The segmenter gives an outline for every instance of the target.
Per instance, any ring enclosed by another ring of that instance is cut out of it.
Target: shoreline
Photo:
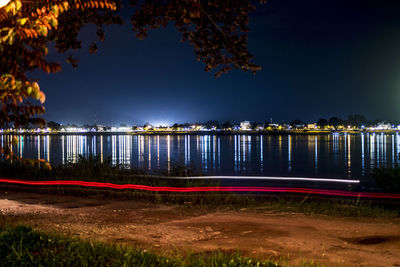
[[[171,135],[177,136],[184,135],[210,135],[223,136],[246,135],[262,136],[295,135],[328,135],[337,133],[338,134],[349,134],[354,135],[363,133],[366,134],[398,134],[400,130],[376,130],[372,131],[358,130],[352,130],[346,131],[342,130],[334,131],[323,131],[307,130],[295,131],[289,130],[291,131],[178,131],[180,132],[172,131],[154,131],[132,132],[63,132],[0,132],[0,136],[19,135],[29,136],[42,135],[53,135],[57,136],[68,135],[84,135],[95,136],[126,135],[147,135],[151,136],[156,135],[164,136]]]

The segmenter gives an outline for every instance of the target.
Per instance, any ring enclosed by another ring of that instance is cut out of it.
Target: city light
[[[6,128],[0,129],[0,133],[56,133],[61,132],[74,133],[97,132],[124,133],[129,133],[146,132],[153,133],[178,132],[183,134],[187,132],[200,132],[248,133],[266,133],[270,132],[291,133],[329,133],[337,134],[342,133],[359,133],[368,132],[391,133],[400,131],[400,125],[387,123],[383,122],[379,122],[371,126],[360,125],[360,127],[339,125],[335,127],[331,126],[321,127],[317,126],[316,123],[308,123],[308,124],[292,126],[283,122],[281,123],[271,123],[267,125],[258,125],[249,121],[245,121],[226,127],[221,127],[218,125],[212,125],[199,123],[191,124],[187,123],[181,124],[174,124],[172,127],[168,121],[161,121],[148,124],[142,126],[138,125],[124,125],[118,126],[96,125],[73,126],[67,125],[61,125],[57,128],[20,128],[16,129],[12,128]]]

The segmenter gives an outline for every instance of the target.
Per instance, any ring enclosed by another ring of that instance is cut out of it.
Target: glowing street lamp
[[[6,5],[11,1],[9,0],[0,0],[0,8],[1,8]]]

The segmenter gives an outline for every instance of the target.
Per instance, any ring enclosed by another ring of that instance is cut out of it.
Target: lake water
[[[113,165],[121,164],[131,168],[144,169],[152,172],[169,171],[175,165],[187,165],[204,174],[217,175],[232,175],[283,176],[356,178],[366,183],[371,182],[370,171],[376,167],[393,167],[400,164],[400,134],[338,134],[326,135],[172,135],[32,135],[18,136],[20,143],[13,148],[18,155],[29,158],[45,159],[54,164],[64,164],[68,162],[76,162],[78,155],[87,156],[91,154],[97,155],[103,160],[110,156]],[[3,135],[0,140],[4,145],[10,137]]]

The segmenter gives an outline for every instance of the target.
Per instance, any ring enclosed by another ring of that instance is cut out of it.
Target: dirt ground
[[[248,256],[263,258],[283,258],[293,265],[312,260],[325,266],[400,266],[400,219],[345,218],[325,216],[309,216],[291,213],[280,213],[243,209],[239,211],[195,209],[183,206],[166,205],[133,201],[102,200],[97,197],[75,197],[28,193],[0,192],[0,222],[14,224],[23,223],[44,231],[62,233],[87,239],[126,244],[138,247],[169,253],[176,251],[205,252],[216,250],[227,251],[239,251]]]

